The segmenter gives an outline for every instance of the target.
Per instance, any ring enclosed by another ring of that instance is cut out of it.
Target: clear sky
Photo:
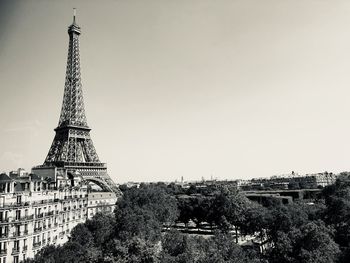
[[[176,0],[46,1],[40,0],[0,1],[0,171],[9,171],[22,166],[29,171],[32,166],[43,163],[54,136],[53,129],[57,126],[63,94],[68,43],[67,28],[72,20],[72,8],[77,7],[77,22],[82,28],[80,47],[83,87],[87,118],[94,144],[101,160],[107,163],[110,175],[118,183],[129,181],[169,181],[177,179],[194,180],[213,177],[227,179],[259,177],[291,172],[308,173],[327,171],[337,172],[350,170],[350,1],[344,0],[226,0]]]

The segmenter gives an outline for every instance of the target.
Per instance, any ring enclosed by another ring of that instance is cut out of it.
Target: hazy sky
[[[109,173],[116,182],[135,181],[168,181],[177,179],[194,180],[213,177],[228,179],[267,176],[295,171],[301,173],[350,170],[350,0],[331,0],[176,0],[46,1],[40,0],[0,1],[0,171],[7,171],[22,167],[28,170],[33,166],[43,163],[55,134],[53,130],[58,123],[63,94],[68,43],[67,28],[72,20],[72,8],[77,7],[77,22],[82,28],[80,47],[83,87],[87,118],[94,144],[101,160],[108,164]]]

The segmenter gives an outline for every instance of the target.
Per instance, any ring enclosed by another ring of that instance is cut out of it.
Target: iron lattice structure
[[[67,64],[63,102],[60,116],[58,126],[55,130],[56,134],[43,166],[51,166],[64,167],[70,170],[78,172],[82,175],[85,180],[94,182],[105,190],[119,192],[118,188],[108,175],[106,164],[100,162],[100,161],[90,136],[90,129],[88,126],[85,112],[81,80],[79,46],[79,37],[81,33],[80,27],[76,24],[74,15],[73,24],[69,26],[68,30],[69,38],[69,44]]]

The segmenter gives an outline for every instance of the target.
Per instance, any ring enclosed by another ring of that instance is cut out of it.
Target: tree
[[[108,240],[113,236],[114,236],[115,230],[115,218],[113,214],[109,213],[98,213],[91,219],[90,219],[85,222],[85,226],[89,232],[90,232],[93,237],[95,246],[97,247],[101,247]],[[87,231],[83,228],[80,229],[85,231]]]
[[[221,224],[224,217],[229,223],[233,225],[235,229],[236,239],[236,243],[238,243],[238,229],[244,226],[246,212],[251,202],[244,196],[237,192],[227,191],[223,191],[216,195],[213,201],[213,205],[215,208],[215,212],[216,218],[215,220],[219,227]]]
[[[325,217],[326,222],[334,227],[336,231],[335,238],[337,242],[343,247],[350,247],[350,176],[344,175],[336,180],[335,184],[325,187],[322,192],[325,199],[326,206]]]
[[[160,239],[160,233],[163,225],[169,226],[173,224],[178,216],[177,201],[174,197],[167,194],[164,187],[149,185],[144,185],[137,189],[128,189],[118,203],[115,211],[116,221],[116,233],[121,239],[126,240],[129,238],[138,236],[147,240],[156,241]]]
[[[89,230],[86,225],[87,224],[82,224],[79,224],[73,228],[70,234],[70,240],[71,242],[75,242],[83,246],[90,247],[94,245],[94,238],[92,234]]]
[[[286,232],[280,231],[279,232],[272,248],[268,252],[268,258],[269,262],[274,263],[284,262],[287,263],[329,263],[336,262],[339,252],[339,248],[332,238],[332,231],[328,228],[325,225],[322,221],[316,221],[314,222],[309,222],[301,226],[300,228],[292,227],[291,230]]]

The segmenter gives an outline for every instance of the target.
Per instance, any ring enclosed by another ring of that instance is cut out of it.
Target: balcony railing
[[[41,242],[34,242],[33,245],[34,248],[40,247],[41,246]]]
[[[9,223],[9,218],[2,218],[4,219],[0,219],[0,224],[3,223],[1,224],[8,223]]]
[[[28,202],[22,202],[18,203],[17,202],[13,203],[9,203],[0,205],[0,209],[5,208],[10,208],[23,207],[27,207],[31,204]]]
[[[0,255],[6,255],[7,253],[7,249],[0,249]]]
[[[54,211],[51,211],[49,212],[45,215],[50,216],[54,215]]]
[[[21,221],[32,220],[34,217],[34,215],[26,215],[28,216],[24,216],[19,219]]]
[[[39,228],[34,228],[34,233],[36,233],[42,231],[42,227],[37,227]]]
[[[15,248],[12,249],[12,254],[18,254],[20,250],[19,251],[19,247]]]
[[[41,213],[37,215],[37,218],[43,218],[44,217],[44,213]]]
[[[9,234],[7,233],[2,233],[4,234],[0,234],[0,239],[7,238],[9,237]]]

